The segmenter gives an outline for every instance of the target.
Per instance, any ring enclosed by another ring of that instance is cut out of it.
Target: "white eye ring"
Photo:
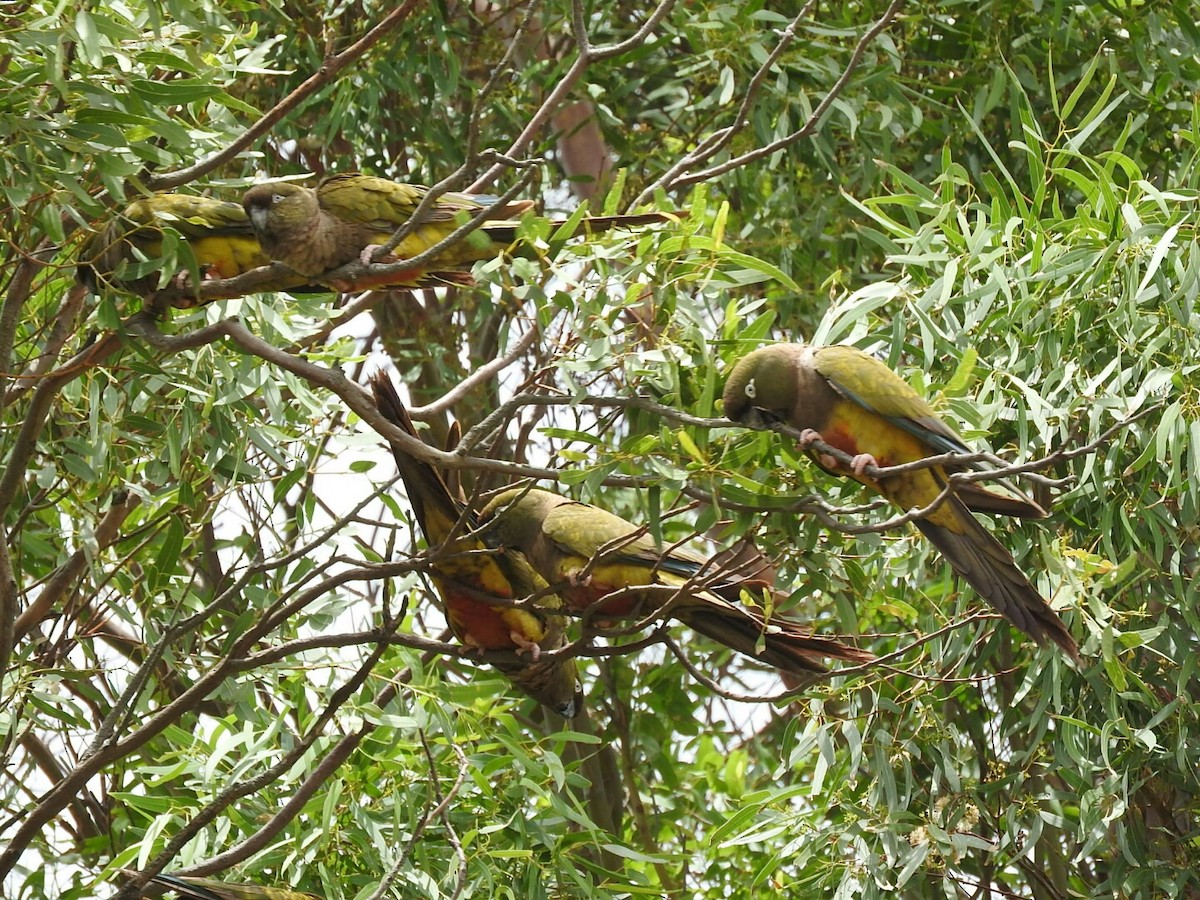
[[[277,193],[272,195],[271,200],[272,204],[281,202],[285,199],[284,195]]]
[[[745,386],[745,394],[747,398],[752,400],[756,399],[757,392],[755,383],[753,379],[750,379]]]

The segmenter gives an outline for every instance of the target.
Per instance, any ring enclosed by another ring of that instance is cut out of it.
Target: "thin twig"
[[[811,135],[834,102],[846,87],[865,54],[867,47],[891,22],[904,4],[904,0],[893,0],[885,12],[863,35],[852,52],[850,60],[837,80],[817,106],[801,128],[771,143],[690,175],[679,177],[666,184],[655,183],[645,190],[650,191],[658,187],[677,189],[709,180],[732,170],[767,157]],[[635,203],[643,201],[641,196]]]
[[[234,159],[316,92],[333,81],[340,71],[360,58],[388,34],[400,26],[418,5],[421,0],[405,0],[360,39],[340,54],[326,59],[318,70],[267,112],[244,133],[227,147],[186,168],[149,177],[146,181],[149,188],[155,191],[169,190],[197,179],[227,162]]]
[[[349,758],[365,737],[369,736],[378,725],[365,720],[359,730],[342,738],[298,788],[280,810],[243,842],[189,870],[188,874],[204,875],[220,871],[247,859],[265,848],[301,810],[332,773]],[[395,676],[371,700],[377,708],[385,708],[397,695],[401,687],[412,681],[413,669],[406,668]],[[425,652],[421,658],[421,667],[426,667],[438,656],[433,652]],[[450,636],[445,631],[439,638],[443,640]]]
[[[644,43],[665,18],[674,5],[675,0],[662,0],[642,25],[630,38],[616,44],[598,47],[591,47],[584,25],[583,4],[578,0],[573,0],[572,9],[577,55],[567,71],[527,123],[525,127],[506,152],[506,156],[515,158],[524,154],[536,135],[545,127],[579,81],[592,62],[607,59],[627,52]],[[485,191],[505,170],[504,163],[497,163],[485,172],[468,188],[469,192]]]
[[[780,34],[778,43],[751,79],[735,117],[733,123],[712,133],[699,143],[697,147],[683,156],[639,195],[633,205],[647,201],[657,189],[672,185],[677,178],[694,166],[706,161],[730,143],[734,137],[745,125],[758,92],[771,70],[794,39],[800,23],[808,17],[816,4],[816,0],[808,0],[800,11]]]
[[[261,790],[287,772],[305,755],[316,740],[325,734],[326,727],[340,709],[361,687],[371,673],[387,647],[386,642],[380,642],[351,678],[333,692],[328,702],[298,742],[275,763],[252,778],[228,786],[171,837],[157,856],[148,863],[144,872],[120,889],[115,900],[131,900],[141,895],[141,888],[155,875],[162,871],[186,844],[233,802]],[[326,773],[326,778],[334,774],[331,770]]]

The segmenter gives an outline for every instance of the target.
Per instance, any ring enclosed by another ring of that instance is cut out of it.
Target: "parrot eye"
[[[756,399],[757,393],[756,385],[754,380],[750,379],[746,384],[744,389],[745,395],[748,399],[752,400]]]
[[[276,193],[272,195],[271,202],[273,204],[280,203],[285,199],[283,194]]]

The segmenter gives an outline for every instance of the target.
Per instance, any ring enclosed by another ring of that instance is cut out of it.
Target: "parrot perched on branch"
[[[331,176],[314,189],[283,181],[252,186],[243,197],[244,206],[267,255],[312,278],[356,260],[368,263],[375,249],[387,243],[395,232],[412,217],[428,188],[355,173]],[[502,205],[488,195],[449,193],[440,195],[416,228],[392,251],[394,260],[411,259],[438,243],[482,210],[488,209],[488,217],[479,228],[415,269],[386,277],[389,284],[422,283],[471,284],[470,269],[473,262],[498,256],[517,239],[518,223],[513,221],[532,207],[531,200],[515,201]],[[624,216],[584,217],[579,226],[580,233],[670,221],[673,217],[660,213]],[[371,278],[354,283],[361,289]]]
[[[518,688],[565,718],[572,718],[584,708],[574,660],[539,661],[541,651],[555,650],[566,644],[565,617],[545,611],[562,600],[550,593],[540,599],[541,609],[517,608],[489,603],[489,598],[515,602],[545,589],[547,584],[518,552],[492,552],[475,533],[478,525],[475,513],[453,494],[439,471],[393,444],[391,448],[415,515],[435,559],[432,578],[442,598],[449,625],[463,645],[486,651],[511,651],[528,655],[528,661],[496,666]],[[406,409],[386,373],[378,372],[370,380],[379,413],[401,430],[415,437],[415,430]]]
[[[163,255],[163,227],[172,228],[182,236],[203,280],[229,279],[259,267],[270,265],[271,260],[263,251],[245,212],[239,204],[198,196],[170,193],[159,193],[133,201],[102,224],[84,243],[79,253],[77,279],[95,292],[103,284],[111,284],[144,296],[154,294],[159,284],[158,271],[139,278],[123,276],[117,272],[123,262],[128,267]],[[305,277],[289,275],[256,287],[256,291],[301,290],[328,290],[310,285]]]
[[[626,520],[599,508],[535,488],[513,487],[494,496],[480,513],[479,522],[485,541],[494,546],[520,551],[574,610],[594,610],[593,618],[646,617],[658,609],[727,647],[792,674],[809,675],[827,671],[818,659],[825,656],[862,663],[873,655],[831,639],[819,638],[794,623],[775,616],[766,621],[761,611],[741,601],[738,583],[721,580],[723,574],[706,566],[706,558],[678,546],[659,551],[652,539]]]
[[[751,428],[768,429],[777,423],[786,423],[802,431],[802,445],[817,438],[855,458],[853,466],[846,466],[826,454],[811,453],[818,466],[833,474],[848,476],[871,488],[905,511],[930,505],[946,486],[948,475],[964,466],[940,465],[877,479],[865,473],[866,466],[894,466],[949,452],[970,453],[964,442],[905,381],[873,357],[853,347],[780,344],[754,350],[735,365],[727,381],[723,395],[725,415],[733,421]],[[976,520],[971,511],[1027,518],[1043,518],[1047,512],[1025,496],[1007,496],[974,483],[962,484],[927,516],[913,520],[916,527],[942,552],[952,567],[994,608],[1040,644],[1050,639],[1073,659],[1079,659],[1076,642],[1059,617],[1018,568],[1009,552]]]
[[[147,888],[152,884],[158,888],[174,891],[181,900],[323,900],[317,895],[287,888],[267,887],[252,884],[227,883],[215,879],[160,873],[149,880]],[[143,896],[161,896],[162,890],[150,891],[143,888]]]

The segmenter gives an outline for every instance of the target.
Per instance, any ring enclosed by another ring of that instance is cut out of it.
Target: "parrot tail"
[[[321,900],[316,895],[306,892],[285,888],[222,882],[215,879],[205,878],[177,876],[165,873],[160,873],[150,879],[149,884],[172,890],[180,900]]]
[[[1035,519],[1048,517],[1047,511],[1032,499],[1022,494],[1011,496],[990,490],[977,483],[966,482],[957,487],[955,493],[970,510],[986,514]]]
[[[756,612],[747,607],[737,607],[715,599],[700,605],[682,604],[671,611],[673,616],[702,634],[730,648],[788,673],[803,676],[824,673],[827,669],[819,660],[827,657],[861,664],[874,659],[873,654],[828,638],[815,637],[809,631],[794,623],[774,616],[769,624]]]
[[[438,470],[426,463],[392,446],[392,453],[406,488],[417,519],[430,542],[439,543],[446,538],[446,531],[458,520],[462,511],[446,481]],[[379,370],[370,379],[377,408],[382,416],[401,430],[416,438],[416,430],[408,411],[387,374]],[[437,533],[439,527],[446,529],[441,534]]]
[[[576,237],[601,233],[617,229],[631,229],[649,225],[670,223],[686,217],[686,213],[674,213],[655,212],[640,214],[601,216],[586,216],[578,223],[571,237]],[[480,229],[494,241],[501,243],[512,243],[518,238],[519,222],[488,221],[482,224]],[[561,227],[566,220],[552,220],[551,224],[556,228]]]
[[[960,533],[918,518],[914,523],[946,558],[954,570],[960,575],[996,610],[1039,644],[1051,640],[1075,661],[1080,662],[1077,644],[1063,622],[1019,568],[1006,548],[980,524],[963,504],[951,497],[946,505],[953,505],[957,520],[963,528]]]
[[[149,884],[157,885],[174,891],[181,900],[227,900],[222,894],[205,886],[204,882],[199,880],[188,880],[165,873],[160,873],[150,879]]]

